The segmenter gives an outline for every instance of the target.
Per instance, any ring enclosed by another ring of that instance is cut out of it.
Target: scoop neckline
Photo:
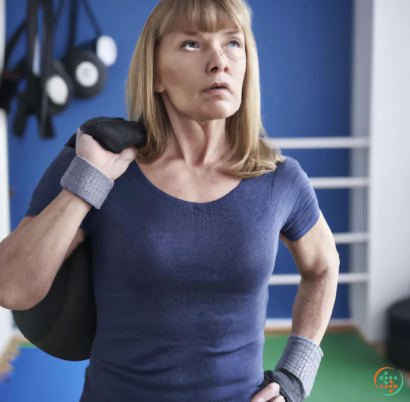
[[[241,179],[238,185],[229,192],[223,196],[215,200],[207,202],[193,202],[181,199],[173,196],[167,193],[159,188],[150,181],[143,172],[140,167],[136,160],[133,161],[137,169],[144,182],[157,193],[164,197],[179,203],[189,205],[196,205],[201,206],[210,205],[225,201],[228,198],[232,197],[239,189],[242,185],[246,178]]]

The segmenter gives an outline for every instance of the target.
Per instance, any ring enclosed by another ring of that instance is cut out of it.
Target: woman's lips
[[[215,95],[221,95],[229,93],[228,89],[224,88],[212,88],[214,89],[205,90],[204,92],[208,94]]]

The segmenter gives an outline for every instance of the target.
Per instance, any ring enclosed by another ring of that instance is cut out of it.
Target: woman
[[[251,10],[244,0],[162,0],[152,12],[141,34],[130,66],[126,89],[128,120],[143,120],[148,132],[148,142],[113,186],[100,208],[90,210],[80,227],[93,242],[93,277],[98,316],[96,334],[80,402],[127,401],[237,401],[300,401],[309,395],[323,354],[319,345],[329,321],[335,298],[339,260],[332,234],[319,209],[315,193],[306,174],[295,159],[282,157],[279,150],[270,144],[261,124],[259,74],[256,44],[251,29]],[[292,335],[275,370],[263,371],[264,330],[268,297],[268,282],[273,271],[279,237],[291,251],[302,277],[294,308]],[[27,216],[40,213],[61,191],[60,180],[76,155],[72,148],[65,147],[49,167],[32,198]],[[226,86],[223,91],[206,91],[213,84]]]

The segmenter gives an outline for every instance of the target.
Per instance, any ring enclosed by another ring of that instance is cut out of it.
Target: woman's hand
[[[101,171],[107,176],[114,180],[123,174],[135,159],[138,153],[138,149],[134,146],[126,147],[121,153],[116,154],[104,149],[92,136],[81,132],[78,127],[76,139],[76,154],[86,160]]]
[[[279,389],[280,391],[280,386],[277,382],[272,382],[259,392],[260,393],[255,394],[251,400],[251,402],[285,402],[285,398],[281,395],[280,394]]]

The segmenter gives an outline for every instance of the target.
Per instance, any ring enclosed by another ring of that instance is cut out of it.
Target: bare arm
[[[301,280],[294,304],[292,318],[293,325],[291,335],[303,336],[314,341],[319,345],[323,337],[330,320],[336,297],[340,260],[332,233],[320,210],[320,216],[318,221],[309,232],[300,239],[293,242],[280,235],[281,240],[290,251],[301,274]]]
[[[63,188],[59,195],[37,216],[27,223],[18,227],[0,243],[0,306],[15,310],[23,310],[31,308],[40,302],[47,294],[61,265],[74,248],[84,239],[83,230],[78,228],[93,205]],[[79,233],[83,235],[79,240]]]

